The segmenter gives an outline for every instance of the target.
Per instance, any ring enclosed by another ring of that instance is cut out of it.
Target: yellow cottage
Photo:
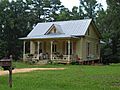
[[[98,62],[100,59],[100,40],[101,36],[96,27],[92,19],[85,19],[81,20],[77,20],[65,21],[54,22],[38,23],[34,28],[27,36],[28,37],[20,38],[24,41],[23,52],[23,60],[25,61],[30,59],[28,58],[32,55],[31,60],[41,63],[47,63],[49,59],[50,60],[59,63],[70,63],[74,61],[79,61],[79,63],[91,63]]]

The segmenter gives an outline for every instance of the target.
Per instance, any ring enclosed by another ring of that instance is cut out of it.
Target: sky
[[[79,6],[79,0],[59,0],[62,2],[62,6],[63,5],[67,8],[69,8],[69,10],[72,10],[72,7],[75,6]],[[102,4],[104,9],[108,8],[107,7],[106,0],[97,0],[98,2]]]

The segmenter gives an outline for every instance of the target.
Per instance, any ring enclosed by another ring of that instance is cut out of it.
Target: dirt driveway
[[[16,69],[12,70],[12,73],[20,73],[29,72],[37,70],[64,70],[66,68],[23,68],[21,69]],[[0,70],[0,76],[3,75],[9,74],[9,72],[7,71]]]

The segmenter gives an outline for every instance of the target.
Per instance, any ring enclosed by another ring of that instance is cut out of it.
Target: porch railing
[[[57,55],[53,54],[52,57],[52,59],[50,58],[50,54],[49,56],[43,55],[43,56],[36,54],[31,55],[31,56],[28,54],[24,54],[23,57],[24,61],[36,60],[34,59],[39,60],[50,60],[51,59],[51,61],[64,62],[70,62],[75,59],[74,55]],[[45,56],[46,56],[46,57],[45,58]]]
[[[59,56],[53,55],[52,60],[52,61],[63,62],[68,62],[68,63],[75,59],[74,56],[75,55],[63,55]]]
[[[30,60],[31,59],[38,59],[39,61],[39,56],[36,54],[24,54],[23,56],[23,60],[26,61]]]

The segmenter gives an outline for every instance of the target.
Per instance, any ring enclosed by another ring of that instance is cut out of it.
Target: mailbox
[[[9,86],[12,87],[12,57],[9,58],[11,59],[1,59],[0,62],[0,66],[1,66],[5,69],[3,70],[8,70],[9,72]]]
[[[0,67],[1,65],[4,69],[5,70],[9,70],[12,65],[11,60],[9,59],[4,59],[0,60]]]

